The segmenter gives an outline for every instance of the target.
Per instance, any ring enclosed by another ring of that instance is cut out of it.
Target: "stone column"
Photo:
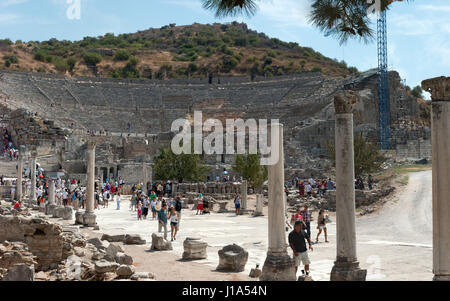
[[[86,191],[85,212],[83,215],[83,225],[90,227],[96,225],[96,216],[94,213],[94,204],[95,200],[94,198],[95,176],[95,150],[96,144],[92,141],[88,141],[87,158],[87,184]]]
[[[248,184],[247,180],[243,180],[241,185],[242,203],[242,209],[247,209],[247,198]]]
[[[354,154],[353,131],[353,106],[356,102],[358,96],[349,92],[339,94],[335,97],[334,102],[336,115],[335,138],[336,160],[336,220],[337,242],[337,257],[331,272],[331,281],[365,281],[367,271],[359,268],[359,262],[357,261],[356,242],[355,201],[354,172]]]
[[[50,205],[54,205],[55,203],[55,181],[51,179],[50,180],[48,184],[49,188],[48,199],[48,204]]]
[[[29,199],[30,205],[36,205],[37,198],[36,195],[36,160],[37,154],[36,152],[32,152],[31,155],[31,167],[30,165],[31,173],[31,189]]]
[[[20,150],[19,155],[19,159],[17,172],[16,191],[16,197],[17,201],[22,201],[23,195],[22,175],[24,162],[24,158],[23,147],[21,147]]]
[[[256,194],[256,207],[255,211],[254,216],[263,216],[263,195],[261,194]]]
[[[450,77],[440,77],[429,79],[422,82],[422,88],[431,94],[432,100],[432,129],[431,133],[432,145],[432,201],[433,223],[433,272],[435,281],[450,281],[450,153],[449,149],[450,135]]]
[[[262,270],[261,281],[296,281],[295,265],[293,259],[287,254],[287,247],[285,225],[286,218],[285,213],[284,190],[284,161],[283,138],[283,125],[276,123],[271,125],[276,128],[274,138],[271,142],[272,149],[278,146],[279,154],[279,159],[277,163],[268,167],[269,198],[268,219],[268,243],[269,241],[267,256]]]

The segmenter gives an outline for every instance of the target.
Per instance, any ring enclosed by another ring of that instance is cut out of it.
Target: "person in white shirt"
[[[116,198],[117,207],[116,210],[120,210],[120,193],[121,192],[117,193]]]
[[[169,217],[171,228],[171,241],[177,240],[176,239],[176,235],[178,231],[178,216],[174,207],[173,206],[170,210]]]

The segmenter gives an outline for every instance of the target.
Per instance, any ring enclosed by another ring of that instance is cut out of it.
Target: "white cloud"
[[[266,17],[271,20],[279,23],[278,25],[290,26],[295,27],[306,27],[310,26],[308,22],[308,17],[311,10],[310,4],[308,0],[267,0],[265,1],[261,1],[259,5],[259,12],[258,12],[261,16]]]
[[[5,7],[15,5],[24,3],[28,1],[29,0],[2,0],[1,2],[0,0],[0,5],[1,7]]]

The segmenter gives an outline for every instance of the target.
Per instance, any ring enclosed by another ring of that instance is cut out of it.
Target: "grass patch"
[[[431,170],[432,165],[413,164],[411,165],[407,165],[397,166],[393,167],[394,173],[398,175],[412,172],[418,172],[422,171]]]

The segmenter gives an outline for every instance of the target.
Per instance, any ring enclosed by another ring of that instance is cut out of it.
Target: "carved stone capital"
[[[90,140],[88,140],[87,144],[88,150],[94,150],[96,146],[96,141]]]
[[[335,113],[338,114],[352,113],[353,112],[353,108],[356,103],[358,99],[358,95],[355,92],[351,91],[343,91],[336,95],[334,98]]]
[[[433,101],[450,101],[450,77],[440,76],[442,77],[438,77],[429,79],[422,81],[422,89],[425,91],[430,93]]]

